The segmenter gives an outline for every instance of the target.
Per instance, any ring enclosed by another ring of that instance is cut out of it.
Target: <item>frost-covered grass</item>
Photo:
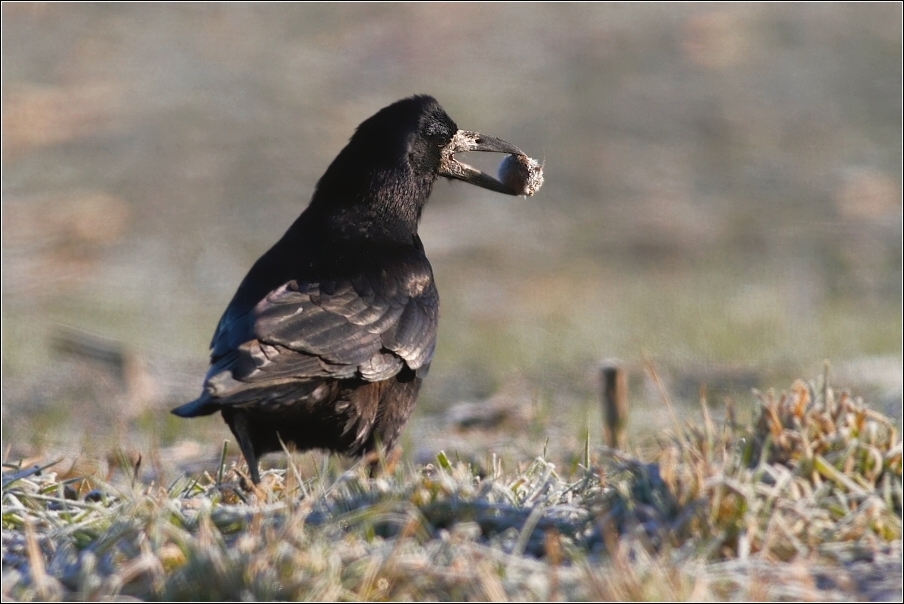
[[[188,599],[387,600],[654,600],[897,599],[901,595],[902,445],[896,423],[843,392],[837,395],[827,385],[798,382],[787,392],[761,394],[759,416],[750,426],[737,426],[729,411],[717,421],[704,410],[700,420],[661,435],[659,453],[647,460],[610,450],[580,451],[583,463],[566,475],[545,459],[495,461],[484,469],[438,454],[434,463],[418,467],[387,464],[381,476],[371,480],[359,466],[342,472],[333,463],[306,477],[295,466],[266,472],[260,489],[249,489],[241,468],[221,463],[216,474],[184,475],[171,484],[113,484],[93,478],[59,478],[52,468],[25,468],[6,462],[3,479],[3,600],[93,599],[128,596],[144,600]]]

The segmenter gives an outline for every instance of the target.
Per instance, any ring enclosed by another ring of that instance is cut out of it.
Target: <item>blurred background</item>
[[[391,102],[418,92],[434,95],[459,125],[510,141],[545,163],[546,186],[533,198],[507,198],[462,183],[438,182],[420,228],[442,297],[439,339],[433,366],[403,445],[410,460],[429,460],[436,451],[514,450],[528,456],[600,443],[599,361],[617,357],[629,373],[630,445],[638,448],[670,420],[664,398],[680,413],[697,414],[702,391],[714,408],[728,399],[740,410],[752,408],[751,388],[788,387],[795,378],[817,379],[827,358],[833,382],[900,418],[902,381],[902,8],[900,4],[610,5],[2,4],[2,434],[5,459],[57,454],[93,460],[116,450],[151,452],[158,472],[217,457],[229,430],[219,418],[178,420],[167,409],[198,396],[209,340],[218,319],[246,271],[305,208],[317,180],[360,122]]]

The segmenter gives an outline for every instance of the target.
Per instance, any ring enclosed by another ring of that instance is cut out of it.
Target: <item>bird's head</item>
[[[437,176],[460,180],[500,193],[512,195],[523,194],[493,177],[456,159],[455,154],[479,151],[523,155],[517,147],[499,139],[471,131],[461,130],[435,99],[426,95],[419,95],[394,102],[360,124],[351,140],[333,162],[318,184],[312,206],[329,206],[332,214],[348,225],[347,213],[389,216],[415,227]]]

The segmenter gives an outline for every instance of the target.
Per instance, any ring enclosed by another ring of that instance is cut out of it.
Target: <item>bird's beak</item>
[[[471,166],[456,160],[454,154],[459,153],[477,151],[493,152],[520,155],[524,155],[520,149],[513,145],[502,140],[472,131],[458,130],[449,144],[441,150],[441,159],[438,174],[445,177],[457,179],[497,192],[510,195],[517,195],[521,194],[489,175]]]

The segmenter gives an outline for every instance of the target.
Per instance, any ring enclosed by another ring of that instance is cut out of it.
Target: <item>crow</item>
[[[458,160],[455,153],[479,151],[524,155],[515,145],[476,132],[460,130],[434,98],[420,94],[391,104],[362,123],[319,181],[309,205],[278,242],[253,265],[224,312],[212,338],[209,368],[200,397],[171,411],[181,417],[205,416],[219,411],[236,438],[249,467],[252,483],[260,483],[258,461],[262,455],[283,449],[281,442],[300,450],[319,449],[360,457],[378,450],[391,451],[409,417],[434,354],[439,303],[433,272],[416,229],[437,176],[462,180],[503,194],[516,195],[523,193]]]

